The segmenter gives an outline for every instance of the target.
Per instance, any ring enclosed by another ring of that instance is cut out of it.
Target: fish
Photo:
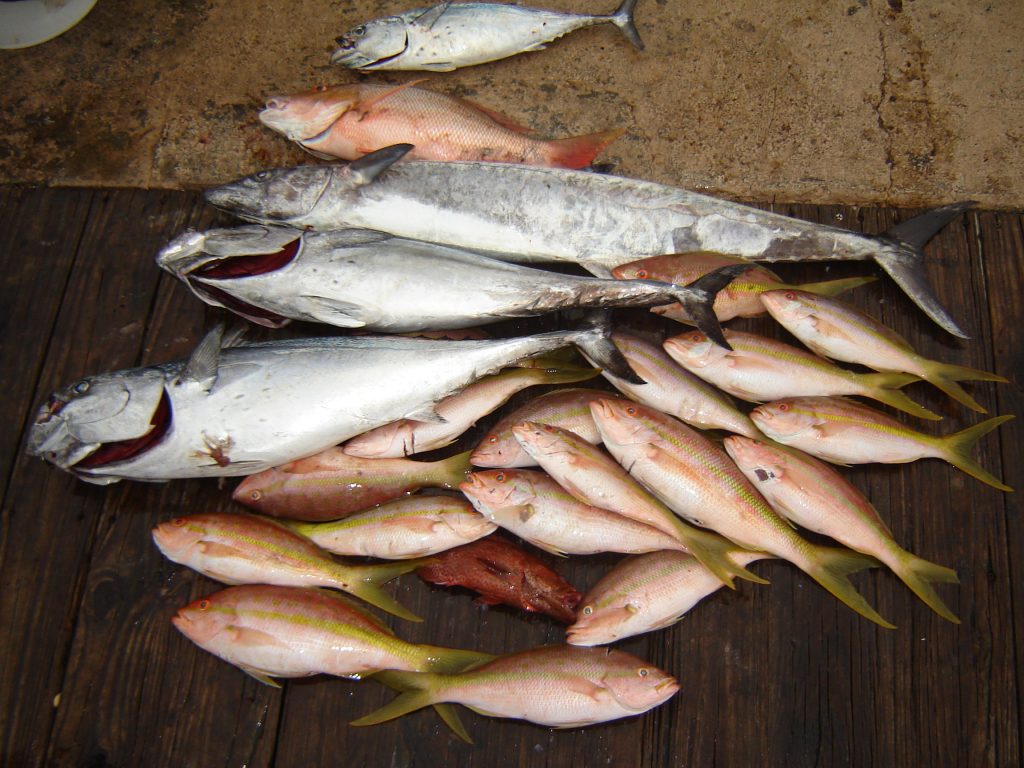
[[[235,489],[232,495],[234,500],[261,513],[277,517],[310,522],[333,521],[401,497],[426,487],[456,489],[470,468],[468,451],[437,461],[427,462],[398,459],[361,458],[352,456],[339,447],[334,447],[307,458],[295,461],[246,477]]]
[[[612,340],[633,369],[646,383],[638,386],[604,371],[603,376],[628,398],[670,414],[690,425],[702,429],[721,429],[751,437],[759,437],[760,433],[746,414],[738,410],[730,397],[673,361],[660,346],[635,335],[619,330],[612,332]]]
[[[773,318],[815,353],[836,360],[861,364],[878,371],[902,372],[915,375],[932,384],[960,403],[979,413],[988,412],[956,382],[967,380],[1007,382],[1006,378],[990,372],[928,359],[916,353],[908,342],[894,331],[851,305],[834,298],[819,296],[794,288],[780,288],[762,293],[760,299]]]
[[[563,623],[571,623],[574,618],[574,609],[582,594],[561,576],[534,556],[494,534],[486,538],[436,554],[430,563],[419,568],[416,573],[426,582],[441,586],[460,586],[479,593],[478,602],[484,605],[508,605],[527,612],[542,613]]]
[[[374,677],[403,692],[389,704],[350,723],[355,726],[373,725],[396,718],[429,705],[444,702],[459,703],[480,714],[495,717],[522,719],[536,724],[558,728],[581,727],[641,714],[664,703],[678,691],[679,685],[674,677],[635,656],[619,650],[583,648],[557,644],[503,656],[462,673],[450,674],[386,672]],[[472,743],[465,728],[447,721],[460,737]]]
[[[515,368],[487,377],[444,399],[435,406],[435,411],[444,421],[440,423],[422,422],[404,419],[375,429],[349,440],[342,448],[349,455],[373,458],[401,457],[445,447],[453,442],[486,415],[497,409],[516,393],[530,386],[577,382],[592,378],[600,374],[598,370],[552,361],[547,368]]]
[[[393,500],[336,521],[312,523],[288,523],[289,528],[325,550],[339,555],[397,559],[421,558],[472,542],[492,533],[498,526],[473,509],[465,499],[444,495],[415,495]]]
[[[162,481],[179,478],[248,475],[323,451],[359,434],[402,418],[435,421],[434,404],[480,378],[527,359],[575,344],[588,349],[591,360],[605,360],[627,377],[635,376],[609,339],[606,316],[591,316],[577,329],[509,339],[481,341],[440,341],[394,337],[337,337],[284,340],[222,348],[223,326],[212,329],[187,360],[90,376],[55,393],[40,407],[29,429],[26,451],[92,483],[106,484],[123,479]]]
[[[610,271],[615,279],[649,279],[686,285],[720,266],[747,262],[751,267],[719,292],[715,301],[714,310],[721,323],[737,317],[749,318],[765,314],[765,307],[760,300],[760,294],[767,290],[793,288],[813,293],[831,296],[876,281],[874,276],[848,278],[803,284],[796,286],[788,285],[777,275],[766,267],[727,254],[704,252],[659,255],[617,266]],[[690,317],[679,304],[667,304],[651,308],[651,312],[684,323],[691,323]]]
[[[959,619],[944,603],[930,582],[959,583],[957,573],[952,569],[927,561],[900,547],[872,504],[863,494],[831,467],[797,450],[739,436],[729,436],[724,441],[724,448],[740,470],[779,513],[806,529],[825,535],[854,550],[872,556],[887,566],[930,608],[948,621],[959,624]]]
[[[179,610],[171,621],[180,632],[201,648],[238,667],[261,682],[278,687],[273,678],[295,678],[323,674],[359,679],[384,669],[424,671],[458,671],[494,658],[482,652],[410,643],[400,639],[382,622],[339,595],[315,589],[266,585],[248,585],[230,587],[194,602]]]
[[[1008,492],[1013,490],[981,466],[970,454],[980,438],[1014,417],[1010,415],[997,416],[951,434],[935,436],[922,433],[877,410],[844,398],[824,397],[801,398],[789,398],[758,406],[751,413],[751,418],[764,434],[775,441],[835,464],[906,463],[925,458],[939,458],[993,488]]]
[[[604,552],[639,553],[665,549],[686,551],[684,546],[675,538],[651,526],[640,523],[627,517],[580,502],[542,471],[500,469],[471,473],[460,488],[478,512],[508,531],[535,546],[556,555],[586,555]]]
[[[527,421],[559,427],[575,434],[594,445],[600,443],[600,435],[593,422],[589,407],[590,400],[605,398],[614,395],[608,391],[583,388],[567,388],[552,391],[534,398],[505,416],[495,423],[472,452],[470,462],[473,466],[489,468],[520,468],[537,466],[536,460],[524,450],[513,433],[513,426]]]
[[[364,71],[393,70],[419,70],[443,72],[494,61],[521,53],[543,50],[546,44],[575,30],[603,23],[613,23],[638,51],[645,47],[634,25],[633,14],[637,0],[625,0],[614,13],[606,15],[574,14],[501,3],[460,3],[444,2],[425,8],[414,9],[397,15],[378,18],[355,26],[336,39],[337,47],[330,58],[332,63]]]
[[[354,227],[383,230],[394,235],[491,253],[494,257],[522,261],[570,262],[604,277],[616,266],[663,253],[713,251],[760,261],[874,260],[933,321],[955,336],[968,337],[935,296],[925,273],[923,247],[937,231],[964,213],[974,203],[962,202],[940,207],[898,224],[881,235],[868,235],[801,220],[661,184],[583,171],[481,162],[396,162],[413,148],[406,144],[386,148],[349,163],[268,170],[205,191],[208,203],[247,220],[320,230]]]
[[[733,578],[738,577],[761,583],[767,582],[739,564],[733,556],[735,546],[728,540],[712,532],[689,525],[674,514],[672,510],[639,485],[628,473],[607,454],[571,432],[549,425],[525,422],[513,427],[515,437],[544,470],[575,498],[584,503],[622,515],[655,528],[677,539],[695,557],[725,584],[733,588]]]
[[[699,601],[723,587],[722,581],[692,556],[678,551],[663,550],[625,558],[599,579],[580,601],[575,622],[567,628],[566,642],[572,645],[585,646],[603,645],[670,626],[683,618]],[[751,552],[738,553],[733,557],[742,565],[770,557],[767,553]]]
[[[381,585],[422,565],[423,561],[397,564],[359,565],[338,562],[321,547],[273,520],[252,515],[210,513],[177,517],[159,524],[152,532],[152,539],[165,557],[220,582],[231,585],[260,583],[294,587],[328,587],[349,593],[383,610],[410,621],[422,621],[380,589]]]
[[[939,420],[940,416],[918,404],[897,389],[920,380],[918,376],[899,373],[855,373],[839,367],[818,356],[779,341],[750,333],[729,330],[724,333],[733,350],[719,353],[718,348],[699,330],[668,338],[662,345],[668,355],[680,365],[706,381],[735,396],[748,401],[763,402],[793,396],[856,395],[874,399],[920,418]]]
[[[368,153],[399,143],[412,143],[416,147],[404,158],[408,160],[465,161],[482,160],[579,169],[589,166],[596,156],[625,132],[619,129],[555,140],[544,140],[531,135],[531,131],[508,118],[464,99],[416,87],[420,80],[397,86],[382,84],[360,83],[317,88],[300,94],[271,97],[259,115],[260,121],[319,158],[354,160]]]
[[[511,318],[532,317],[563,309],[633,307],[678,301],[685,304],[695,323],[713,338],[722,339],[719,324],[711,309],[717,289],[725,286],[742,267],[730,264],[685,287],[651,281],[619,281],[586,276],[560,274],[498,260],[473,252],[361,230],[308,233],[290,232],[294,236],[281,245],[285,233],[259,225],[203,233],[185,232],[158,253],[157,264],[186,283],[197,297],[209,304],[224,307],[258,323],[277,328],[291,319],[390,333],[472,327]]]
[[[847,575],[874,565],[878,561],[849,550],[816,545],[799,536],[788,521],[778,515],[724,452],[696,431],[671,417],[639,404],[606,400],[591,404],[595,420],[610,453],[635,478],[678,514],[695,524],[708,527],[747,550],[765,552],[793,563],[850,608],[883,628],[894,629],[856,590]]]

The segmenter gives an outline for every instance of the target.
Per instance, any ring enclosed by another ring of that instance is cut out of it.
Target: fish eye
[[[255,502],[257,502],[261,500],[263,496],[262,492],[259,490],[253,490],[250,494],[250,499]]]
[[[267,181],[270,177],[270,172],[266,170],[262,170],[255,174],[255,178],[259,181]]]
[[[498,442],[498,438],[496,434],[492,434],[488,436],[487,441],[490,444],[495,444]]]
[[[90,386],[88,380],[83,380],[73,385],[72,390],[73,392],[80,395],[84,394],[88,392]]]
[[[643,269],[638,269],[635,273],[636,277],[640,279],[646,279],[649,274],[647,270]]]
[[[702,333],[698,333],[694,332],[690,337],[692,342],[699,342],[703,341],[704,337]]]
[[[644,678],[648,676],[650,671],[646,668],[639,668],[637,671],[638,676],[642,678]]]
[[[550,433],[552,433],[556,430],[553,426],[544,424],[546,425],[542,425],[543,432],[544,431]]]
[[[326,92],[328,90],[328,86],[321,84],[323,85],[318,85],[314,90],[320,93]]]
[[[583,608],[581,613],[585,616],[589,616],[593,614],[594,610],[593,606],[588,605]]]
[[[791,291],[787,291],[784,295],[787,300],[792,301],[796,300],[796,295],[795,293]]]
[[[785,403],[779,403],[777,407],[777,409],[781,412],[785,412],[789,411],[790,407],[789,404]]]
[[[172,520],[172,524],[176,527],[182,527],[187,523],[186,519],[182,517],[179,517]]]
[[[498,472],[494,477],[495,481],[499,483],[505,482],[507,476],[502,472]]]
[[[367,29],[365,25],[359,25],[351,30],[351,35],[358,37],[363,37],[366,33]]]
[[[210,601],[208,599],[204,599],[199,602],[197,606],[200,611],[205,611],[209,609],[211,605]]]
[[[628,406],[625,410],[628,415],[632,416],[636,416],[638,413],[638,409],[633,406]]]

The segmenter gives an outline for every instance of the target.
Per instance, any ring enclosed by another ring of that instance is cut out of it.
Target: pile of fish
[[[270,99],[260,119],[314,154],[344,162],[265,171],[206,192],[209,202],[253,224],[179,235],[156,258],[200,300],[272,329],[296,319],[377,334],[450,331],[571,309],[583,316],[563,329],[516,338],[350,335],[243,343],[215,328],[187,360],[87,377],[50,397],[32,427],[27,450],[91,483],[244,475],[232,498],[254,512],[181,516],[158,525],[152,536],[163,555],[229,587],[181,609],[172,622],[191,641],[263,681],[320,674],[379,680],[400,693],[390,704],[352,724],[369,726],[431,705],[459,736],[470,740],[452,705],[556,727],[580,726],[640,714],[668,700],[680,688],[673,676],[627,653],[591,648],[672,625],[710,593],[739,579],[768,583],[748,567],[764,558],[787,559],[856,612],[884,628],[894,627],[857,592],[850,574],[885,564],[935,613],[957,622],[933,585],[957,582],[956,572],[902,549],[867,498],[830,465],[940,458],[995,488],[1010,490],[970,456],[975,442],[1011,416],[995,417],[955,434],[932,436],[852,398],[869,398],[923,420],[940,418],[901,392],[908,383],[927,380],[969,409],[984,412],[960,381],[1005,381],[996,374],[925,359],[893,332],[836,297],[873,277],[790,285],[756,261],[875,260],[937,324],[965,336],[931,291],[921,265],[923,244],[969,204],[946,205],[874,237],[823,226],[653,183],[582,170],[620,131],[543,141],[503,115],[411,84],[394,87],[360,83]],[[576,28],[610,21],[640,48],[629,0],[610,16],[570,15],[497,4],[445,3],[357,26],[340,39],[333,60],[353,68],[450,70],[537,48]],[[413,570],[431,584],[474,589],[484,604],[506,604],[568,624],[565,644],[505,654],[410,644],[349,596],[408,621],[420,620],[381,588]],[[583,594],[508,535],[555,555],[623,554],[627,556]],[[644,308],[685,325],[662,341],[610,324],[612,308]],[[811,351],[720,325],[721,321],[769,314]],[[411,457],[461,442],[464,450],[433,462]],[[527,263],[573,264],[592,275],[556,273]],[[617,390],[569,387],[601,375]],[[811,543],[796,527],[833,538],[841,547]],[[473,446],[464,437],[479,421],[490,424]],[[549,390],[527,400],[520,392],[540,384]],[[491,419],[515,395],[522,404]],[[593,367],[564,354],[574,346]]]

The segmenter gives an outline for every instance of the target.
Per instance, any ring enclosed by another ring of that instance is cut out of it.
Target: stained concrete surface
[[[634,51],[611,24],[576,32],[543,51],[447,74],[429,74],[425,87],[473,98],[553,137],[624,125],[629,132],[601,157],[621,173],[744,200],[919,206],[970,198],[989,208],[1024,208],[1024,4],[1019,0],[789,0],[769,3],[744,0],[640,0],[636,22],[648,50]],[[288,2],[221,0],[101,0],[81,24],[49,44],[0,54],[0,182],[81,186],[204,187],[265,167],[311,162],[311,158],[259,123],[256,114],[268,96],[366,77],[376,82],[405,82],[423,73],[359,75],[328,63],[334,37],[361,21],[414,7],[417,0],[292,0]],[[538,0],[535,4],[566,11],[605,12],[616,1]]]

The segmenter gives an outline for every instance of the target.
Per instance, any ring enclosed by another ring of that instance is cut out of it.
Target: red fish
[[[574,610],[582,596],[573,586],[533,556],[504,540],[492,535],[481,540],[434,555],[431,563],[416,570],[419,576],[427,582],[443,586],[461,586],[480,593],[479,602],[486,605],[506,604],[530,612],[541,612],[569,625],[575,620]]]

